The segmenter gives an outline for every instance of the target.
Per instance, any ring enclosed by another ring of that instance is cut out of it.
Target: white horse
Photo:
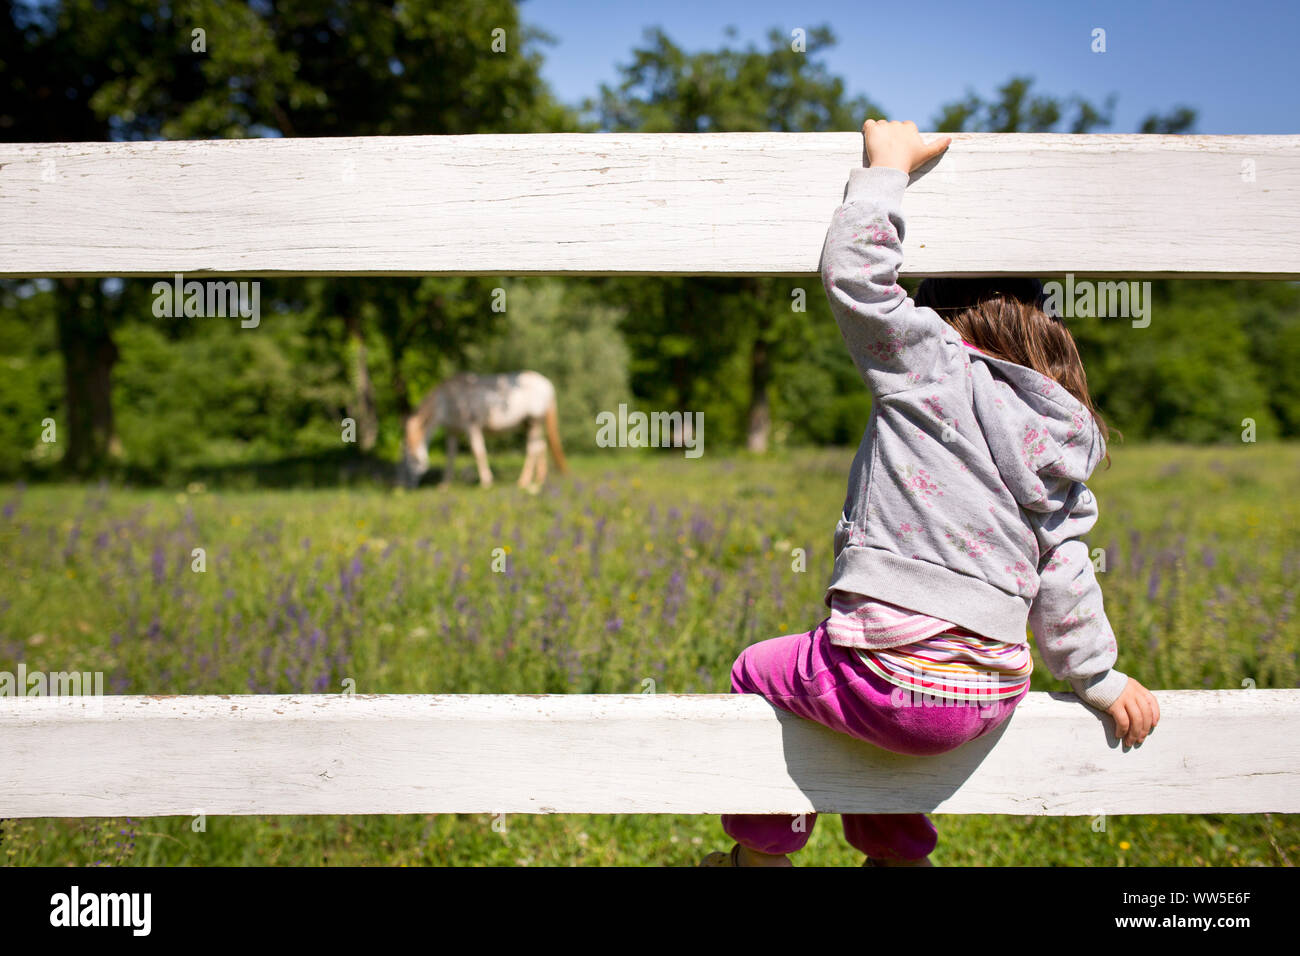
[[[430,436],[438,426],[446,429],[447,467],[443,474],[443,484],[449,483],[454,472],[458,433],[466,434],[475,459],[481,485],[490,486],[494,480],[488,464],[483,432],[504,431],[528,421],[526,459],[518,481],[521,488],[544,482],[547,471],[546,448],[548,444],[560,473],[567,473],[567,466],[560,443],[555,388],[547,378],[532,370],[486,376],[461,372],[433,389],[406,423],[403,468],[406,483],[413,487],[429,468],[428,447]]]

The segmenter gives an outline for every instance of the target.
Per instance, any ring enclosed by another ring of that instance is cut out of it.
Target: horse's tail
[[[557,403],[553,400],[547,409],[545,417],[546,439],[553,458],[559,471],[564,474],[568,474],[568,466],[561,445],[558,427]]]

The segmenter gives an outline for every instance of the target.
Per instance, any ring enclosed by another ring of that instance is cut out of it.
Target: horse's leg
[[[535,480],[539,483],[544,480],[545,468],[545,444],[540,420],[531,419],[527,429],[525,463],[520,475],[519,482],[520,487],[527,487]]]
[[[531,450],[526,450],[525,460],[518,479],[517,483],[519,487],[526,487],[530,484],[534,461],[534,457]]]
[[[488,464],[485,444],[482,429],[477,426],[469,426],[468,433],[471,449],[475,458],[481,485],[486,486],[491,486],[493,482],[493,477]]]
[[[457,437],[454,431],[447,429],[446,442],[447,464],[442,477],[442,485],[450,484],[453,478],[455,469],[455,461],[458,448]]]
[[[547,464],[548,452],[542,419],[536,419],[531,423],[529,433],[529,443],[531,447],[536,449],[535,457],[536,465],[534,480],[539,485],[544,484],[547,474]]]

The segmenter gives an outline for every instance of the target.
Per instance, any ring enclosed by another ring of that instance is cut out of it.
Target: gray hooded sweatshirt
[[[1097,521],[1097,500],[1084,484],[1105,453],[1104,442],[1088,410],[1055,381],[1031,369],[979,352],[931,309],[917,306],[897,283],[905,225],[901,205],[909,175],[894,168],[852,169],[843,203],[835,213],[823,249],[821,269],[825,290],[851,356],[872,394],[872,410],[849,476],[847,497],[834,536],[834,567],[824,600],[829,607],[832,589],[855,592],[951,622],[983,636],[1011,643],[1025,643],[1031,627],[1042,658],[1055,678],[1067,680],[1085,702],[1105,710],[1128,684],[1126,675],[1112,668],[1118,654],[1089,549],[1081,538]]]

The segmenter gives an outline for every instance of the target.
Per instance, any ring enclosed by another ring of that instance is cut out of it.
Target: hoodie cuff
[[[1089,678],[1070,679],[1070,683],[1076,693],[1084,702],[1097,709],[1105,711],[1117,700],[1127,685],[1129,679],[1127,675],[1117,670],[1112,669]]]
[[[890,167],[876,167],[862,168],[851,169],[844,200],[845,203],[863,199],[874,199],[891,208],[900,208],[904,191],[910,179],[909,173]]]

